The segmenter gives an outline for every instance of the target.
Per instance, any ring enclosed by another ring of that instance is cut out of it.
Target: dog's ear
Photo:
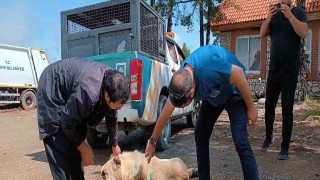
[[[114,156],[116,157],[113,157],[112,167],[114,171],[118,169],[118,167],[119,169],[121,165],[121,161],[119,157],[118,156]]]

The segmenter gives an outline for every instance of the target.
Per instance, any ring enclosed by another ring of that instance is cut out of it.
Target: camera
[[[279,11],[281,7],[281,3],[278,3],[273,5],[276,10]]]

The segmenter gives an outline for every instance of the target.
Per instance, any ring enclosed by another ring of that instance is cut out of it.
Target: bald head
[[[171,79],[170,83],[169,88],[170,95],[169,98],[172,104],[176,107],[180,107],[190,99],[190,90],[192,87],[192,79],[191,75],[189,71],[185,69],[181,69],[174,73],[174,74]]]

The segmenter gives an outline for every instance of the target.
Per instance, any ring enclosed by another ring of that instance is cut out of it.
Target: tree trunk
[[[203,20],[204,13],[203,10],[203,0],[199,0],[199,4],[200,18],[199,16],[200,20],[200,25],[199,23],[200,27],[200,46],[203,46],[204,44],[204,30],[203,25],[204,27]]]
[[[168,5],[168,17],[167,28],[167,32],[171,32],[172,30],[172,25],[173,11],[174,0],[169,0]]]
[[[150,0],[150,4],[153,9],[157,9],[155,7],[155,0]]]
[[[210,23],[211,21],[211,17],[213,5],[212,1],[210,0],[211,1],[207,1],[207,5],[208,9],[207,12],[207,17],[206,32],[206,45],[209,45],[210,41],[211,29]]]

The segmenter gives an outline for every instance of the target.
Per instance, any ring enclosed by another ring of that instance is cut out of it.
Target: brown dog
[[[181,159],[177,158],[167,159],[160,159],[156,157],[152,158],[150,163],[148,164],[147,160],[145,157],[145,155],[137,151],[131,152],[125,152],[115,157],[111,157],[109,161],[102,167],[101,173],[102,179],[109,180],[188,180],[193,177],[196,177],[198,173],[197,170],[192,168],[188,169]]]

